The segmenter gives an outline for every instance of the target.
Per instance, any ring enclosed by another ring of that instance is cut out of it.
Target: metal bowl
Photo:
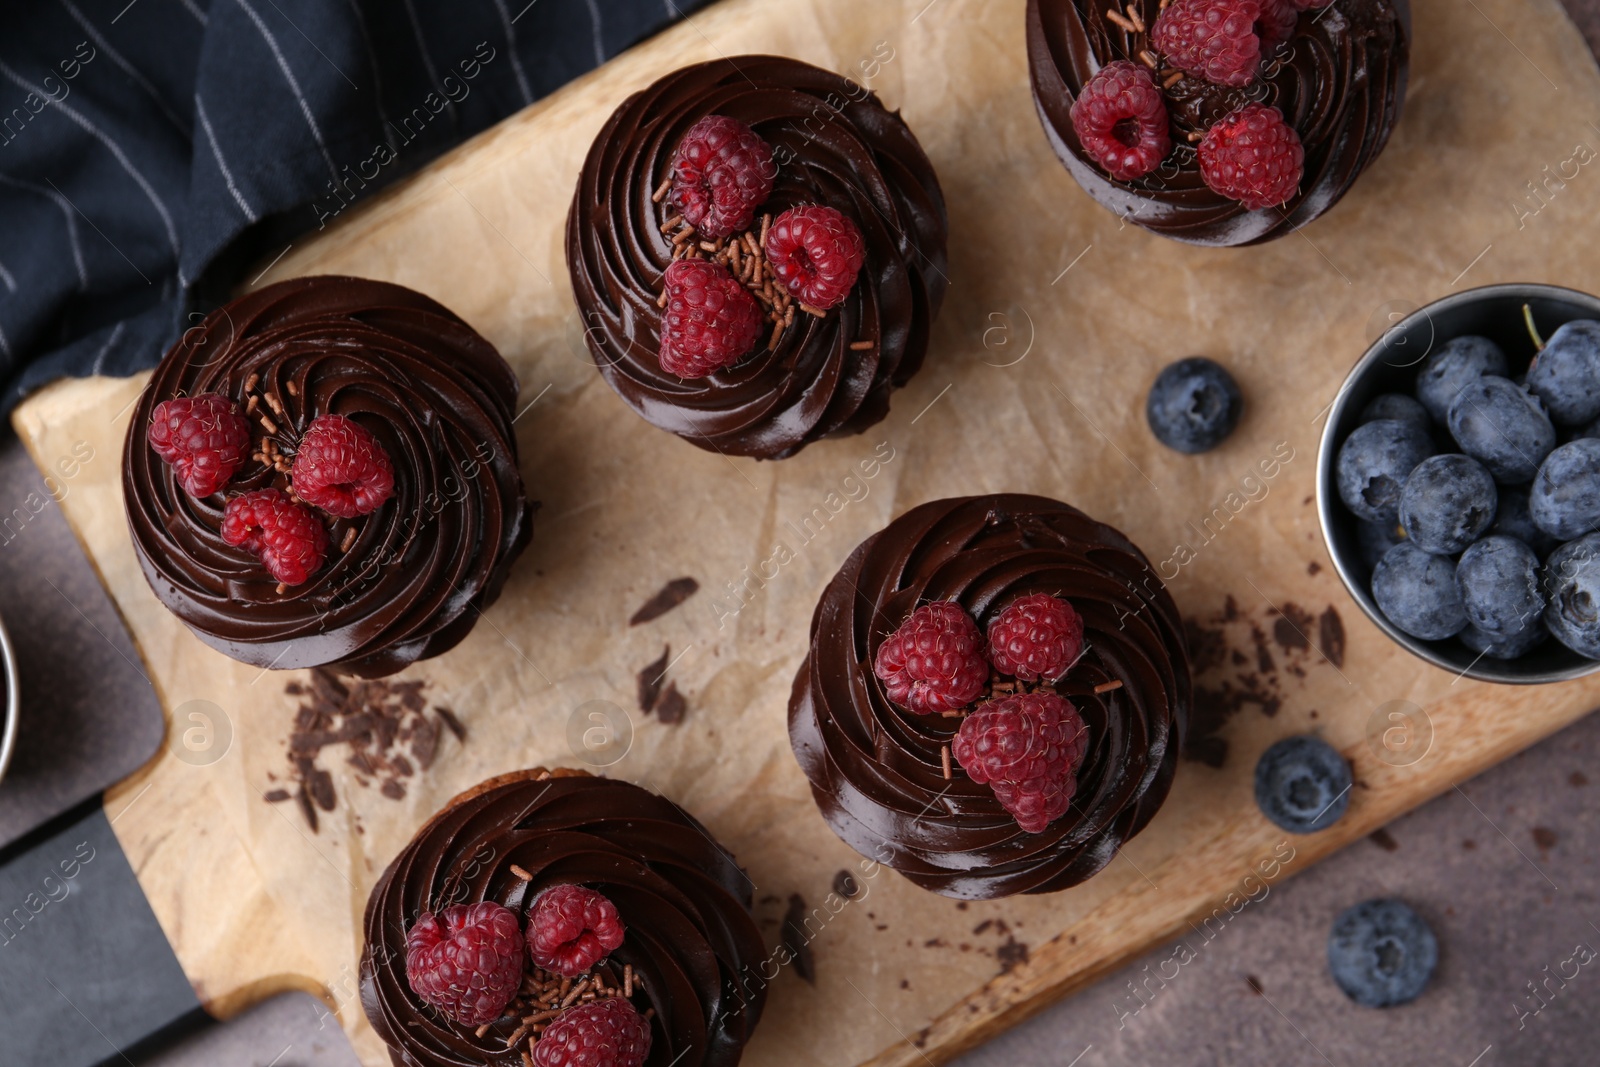
[[[19,685],[17,667],[12,644],[4,627],[0,623],[0,670],[4,676],[4,704],[0,714],[0,779],[3,779],[13,753],[18,727],[20,712]]]
[[[1456,337],[1475,334],[1490,338],[1503,348],[1516,375],[1525,370],[1535,352],[1523,320],[1522,305],[1530,305],[1541,335],[1547,338],[1558,326],[1575,319],[1600,319],[1600,298],[1561,287],[1539,284],[1504,284],[1456,293],[1418,310],[1387,331],[1358,361],[1331,406],[1319,449],[1317,483],[1318,514],[1323,536],[1338,574],[1362,610],[1390,638],[1420,658],[1452,673],[1485,681],[1512,684],[1537,684],[1567,681],[1600,671],[1600,663],[1574,652],[1552,639],[1518,660],[1502,661],[1480,656],[1458,640],[1422,641],[1396,628],[1377,606],[1370,592],[1371,570],[1362,559],[1357,540],[1358,519],[1342,504],[1335,482],[1335,461],[1342,442],[1356,427],[1361,411],[1375,396],[1389,392],[1411,394],[1419,365],[1433,349]]]

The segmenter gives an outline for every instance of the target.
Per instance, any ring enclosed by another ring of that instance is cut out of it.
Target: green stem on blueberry
[[[1541,353],[1546,346],[1538,331],[1534,321],[1530,305],[1524,303],[1523,311],[1526,327],[1535,345],[1537,353]],[[1537,355],[1533,362],[1537,361]]]

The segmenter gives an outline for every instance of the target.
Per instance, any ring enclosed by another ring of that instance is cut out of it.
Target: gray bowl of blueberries
[[[1574,680],[1600,668],[1600,298],[1538,283],[1488,286],[1453,295],[1412,313],[1378,340],[1353,369],[1330,409],[1319,453],[1318,508],[1324,536],[1341,579],[1367,615],[1393,639],[1423,659],[1453,673],[1491,682],[1530,684]]]

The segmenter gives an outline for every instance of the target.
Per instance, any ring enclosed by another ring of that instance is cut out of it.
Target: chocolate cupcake
[[[1411,20],[1408,0],[1137,0],[1123,8],[1093,0],[1028,0],[1027,37],[1033,97],[1050,143],[1070,173],[1099,203],[1150,231],[1190,243],[1218,246],[1250,245],[1283,236],[1321,216],[1343,196],[1384,147],[1401,111],[1407,80]]]
[[[332,666],[363,676],[382,676],[456,646],[499,594],[512,563],[530,540],[533,507],[525,497],[512,423],[519,383],[493,346],[446,308],[417,292],[389,283],[346,277],[306,277],[272,285],[224,305],[182,336],[160,363],[134,412],[123,459],[124,502],[136,555],[156,596],[204,642],[246,664],[284,669]]]
[[[1192,682],[1178,610],[1142,553],[1120,533],[1065,504],[1024,494],[938,500],[915,508],[858,546],[825,590],[812,619],[810,651],[796,676],[789,708],[790,741],[825,820],[846,843],[937,893],[970,900],[1055,891],[1081,883],[1106,865],[1120,846],[1148,823],[1168,793],[1192,706]]]
[[[365,916],[360,992],[364,1010],[398,1067],[544,1064],[538,1045],[546,1034],[587,1021],[564,1018],[563,1008],[602,1004],[621,1016],[635,1053],[629,1062],[657,1067],[733,1067],[764,1008],[764,982],[757,975],[767,950],[750,914],[751,882],[699,822],[665,799],[630,783],[590,776],[584,772],[535,770],[494,778],[458,797],[426,824],[384,872],[371,893]],[[429,981],[418,929],[434,922],[480,921],[485,911],[494,913],[516,944],[505,950],[516,992],[461,1022],[459,1009],[416,992]],[[544,923],[552,912],[572,925]]]
[[[644,419],[706,449],[733,455],[780,459],[823,437],[857,433],[886,416],[891,391],[905,384],[923,363],[931,326],[947,287],[947,214],[933,167],[908,127],[869,90],[837,75],[785,57],[743,56],[680,69],[626,100],[597,136],[582,171],[567,223],[567,259],[586,340],[604,380]]]

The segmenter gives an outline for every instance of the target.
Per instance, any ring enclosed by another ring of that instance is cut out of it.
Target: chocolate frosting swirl
[[[405,974],[405,935],[422,911],[492,900],[521,913],[549,886],[571,883],[594,888],[615,903],[627,933],[606,964],[618,974],[630,964],[644,985],[631,999],[641,1012],[654,1008],[652,1049],[646,1067],[734,1067],[762,1012],[765,984],[747,979],[767,953],[750,912],[752,883],[699,822],[666,799],[630,783],[569,771],[530,770],[493,779],[459,796],[420,830],[374,885],[365,913],[360,995],[365,1012],[399,1067],[524,1066],[520,1054],[505,1045],[519,1021],[508,1017],[482,1035],[441,1017],[412,993]],[[513,864],[533,876],[530,883],[511,871]]]
[[[284,281],[233,300],[184,334],[159,364],[134,413],[124,453],[123,480],[128,522],[137,557],[156,596],[209,645],[245,663],[284,669],[331,665],[364,676],[381,676],[454,647],[499,594],[512,562],[530,540],[533,508],[525,498],[512,425],[518,380],[494,347],[448,309],[416,291],[374,280],[329,276]],[[251,552],[222,542],[220,528],[227,496],[263,488],[289,489],[289,477],[250,459],[223,492],[201,500],[189,497],[145,439],[155,404],[177,396],[219,392],[246,409],[246,386],[253,381],[275,433],[251,415],[253,444],[269,439],[291,458],[300,435],[316,417],[330,412],[349,416],[373,434],[394,463],[393,498],[368,516],[330,521],[328,560],[308,582],[283,591]],[[281,417],[264,402],[269,392],[283,405]],[[355,536],[347,552],[339,549],[351,529]]]
[[[1144,32],[1129,32],[1105,17],[1106,4],[1095,0],[1029,0],[1027,15],[1028,50],[1034,101],[1052,146],[1074,178],[1103,206],[1154,232],[1190,243],[1220,246],[1246,245],[1276,239],[1314,220],[1337,202],[1384,147],[1400,114],[1407,81],[1411,19],[1408,0],[1336,0],[1327,8],[1302,12],[1290,41],[1267,53],[1262,77],[1247,88],[1229,88],[1188,76],[1166,93],[1175,148],[1159,169],[1133,182],[1116,182],[1082,149],[1070,118],[1070,107],[1085,83],[1107,63],[1156,50]],[[1279,107],[1305,145],[1305,173],[1299,191],[1284,207],[1253,212],[1205,186],[1194,147],[1185,135],[1202,132],[1229,112],[1253,100]],[[1159,0],[1135,0],[1146,27],[1154,27]]]
[[[813,615],[810,651],[795,680],[789,710],[790,741],[824,818],[845,842],[924,887],[948,896],[975,899],[1055,891],[1080,883],[1104,867],[1122,844],[1148,824],[1168,792],[1193,704],[1189,663],[1177,608],[1141,552],[1120,533],[1063,503],[1027,495],[993,495],[934,501],[913,509],[858,546],[828,586]],[[960,720],[912,714],[891,704],[872,667],[880,645],[921,603],[955,599],[973,616],[981,631],[1012,600],[1042,592],[1068,599],[1084,619],[1086,652],[1054,689],[1074,703],[1089,728],[1089,744],[1070,811],[1037,835],[1023,832],[990,790],[957,768],[951,781],[943,777],[941,748],[952,741]],[[1120,681],[1121,687],[1096,695],[1096,686]]]
[[[587,342],[604,380],[643,418],[706,449],[736,455],[779,459],[822,437],[858,433],[887,415],[890,391],[905,384],[923,363],[931,324],[947,289],[947,213],[933,167],[903,120],[860,85],[813,66],[778,56],[740,56],[681,69],[626,100],[599,133],[585,163],[568,218],[567,260]],[[660,368],[658,295],[673,246],[660,227],[672,210],[652,195],[670,175],[672,155],[687,129],[711,113],[747,122],[772,147],[778,168],[773,194],[761,211],[774,214],[805,203],[832,206],[856,221],[866,241],[866,261],[850,298],[822,318],[800,313],[771,350],[766,339],[739,363],[699,380],[681,380]]]

